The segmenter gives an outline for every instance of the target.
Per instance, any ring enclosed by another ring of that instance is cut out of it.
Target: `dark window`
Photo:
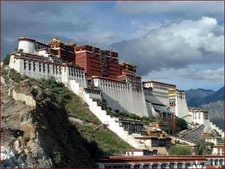
[[[26,61],[24,61],[24,70],[26,70]]]
[[[39,62],[39,72],[41,72],[41,62]]]
[[[31,61],[29,61],[28,64],[28,69],[31,70]]]
[[[35,71],[35,62],[33,62],[33,71]]]

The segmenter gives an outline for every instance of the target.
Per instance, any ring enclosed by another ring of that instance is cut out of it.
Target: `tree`
[[[175,132],[177,132],[187,129],[187,124],[185,120],[180,118],[176,118],[176,127],[177,131]]]
[[[206,142],[204,138],[201,138],[196,144],[196,146],[194,150],[195,154],[198,155],[210,155],[212,153],[212,149],[214,144],[210,142]]]
[[[3,61],[3,65],[6,66],[4,65],[9,65],[10,57],[10,56],[11,55],[7,54]]]
[[[192,155],[193,151],[190,147],[175,146],[174,146],[170,148],[169,151],[169,155]]]

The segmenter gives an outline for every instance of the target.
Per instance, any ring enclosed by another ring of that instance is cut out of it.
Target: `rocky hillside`
[[[1,167],[9,167],[14,168],[18,167],[29,168],[69,167],[73,168],[78,167],[96,167],[94,160],[97,156],[119,154],[122,150],[130,147],[102,125],[99,121],[89,110],[84,102],[60,83],[56,83],[54,79],[37,81],[26,77],[22,77],[14,71],[7,68],[2,69],[2,108],[1,149],[1,156],[2,160]]]
[[[202,108],[208,111],[209,113],[210,120],[214,123],[220,128],[224,130],[224,101],[218,100],[218,101],[202,105],[201,108]]]

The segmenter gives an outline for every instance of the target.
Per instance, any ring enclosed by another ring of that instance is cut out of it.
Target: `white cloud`
[[[224,47],[224,35],[223,28],[218,24],[216,19],[207,17],[202,17],[201,19],[193,21],[194,20],[185,20],[179,23],[173,23],[166,26],[162,26],[157,29],[154,29],[148,32],[146,35],[136,39],[118,43],[113,44],[112,47],[117,50],[124,59],[138,66],[138,71],[139,69],[142,76],[148,73],[153,70],[159,70],[162,68],[182,68],[192,64],[204,64],[219,63],[223,63]]]
[[[130,39],[137,38],[141,36],[143,36],[147,33],[145,32],[149,32],[151,30],[161,28],[159,27],[164,26],[170,23],[170,21],[166,20],[162,22],[151,22],[146,24],[146,23],[141,22],[137,20],[132,20],[131,22],[131,26],[135,27],[137,29],[135,33],[134,31],[134,33],[130,35]]]
[[[160,71],[155,70],[151,72],[145,76],[143,78],[144,81],[153,80],[160,81],[173,84],[176,84],[178,88],[182,89],[199,88],[197,87],[207,88],[210,86],[215,86],[219,87],[219,88],[223,86],[224,78],[224,68],[208,69],[204,70],[204,69],[193,68],[187,67],[189,68],[185,68],[173,69],[175,68],[164,69],[158,70]]]
[[[178,77],[186,79],[199,80],[209,81],[220,82],[220,83],[223,82],[224,78],[224,68],[208,69],[204,70],[195,68],[196,69],[190,68],[182,68],[178,69],[171,68],[167,69],[162,69],[158,71],[153,71],[146,76],[144,76],[144,79],[147,80],[148,78],[153,79],[170,79],[171,77],[171,75],[175,75]]]

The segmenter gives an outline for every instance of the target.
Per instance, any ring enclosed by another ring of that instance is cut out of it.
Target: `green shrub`
[[[213,146],[214,144],[210,142],[206,142],[204,138],[201,138],[196,144],[194,151],[196,155],[210,155],[212,152]]]
[[[187,129],[187,124],[185,120],[180,118],[176,118],[176,124],[177,132]]]
[[[172,146],[169,150],[169,155],[192,155],[193,153],[193,152],[192,148],[188,147],[176,146]]]

